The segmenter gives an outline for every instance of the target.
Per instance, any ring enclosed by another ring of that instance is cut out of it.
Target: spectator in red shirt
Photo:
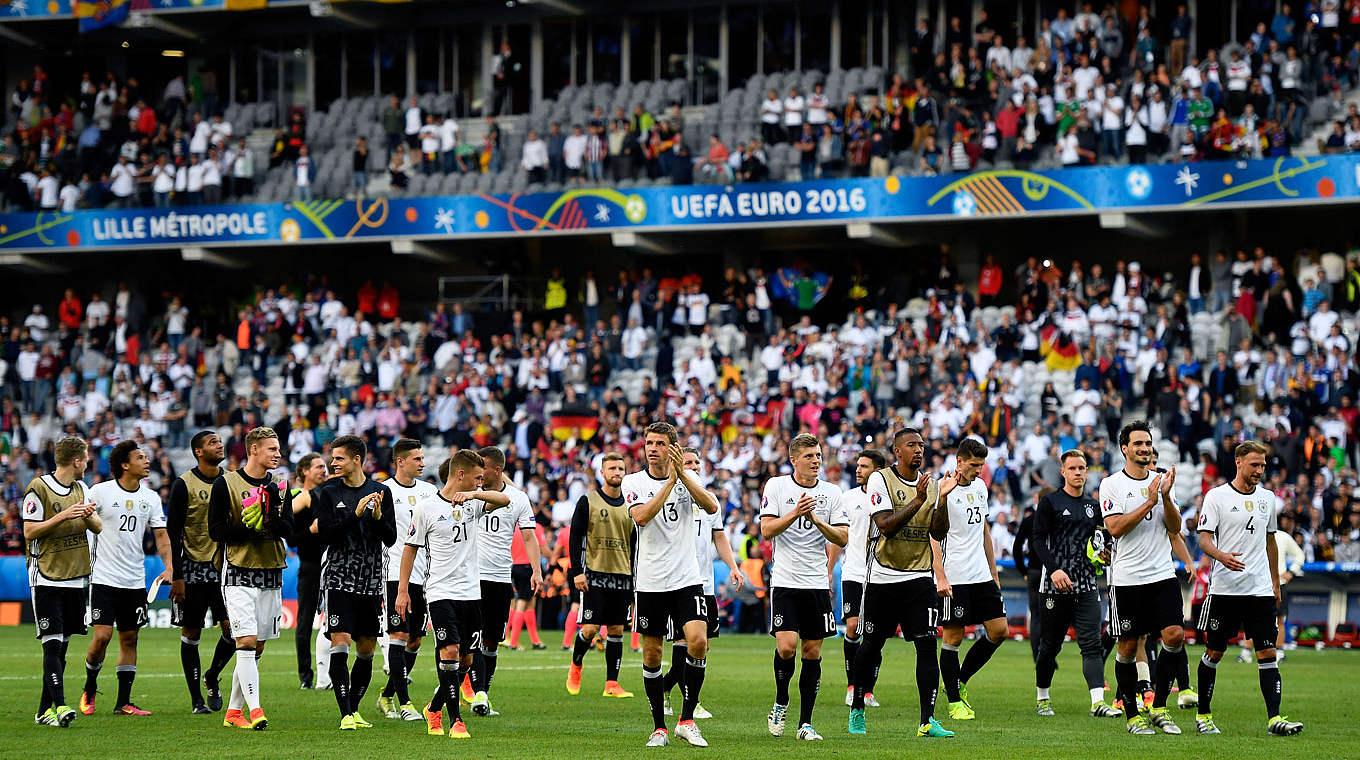
[[[58,312],[60,323],[73,330],[80,328],[82,319],[82,305],[72,289],[67,288],[63,300],[59,303]]]
[[[1007,159],[1013,157],[1019,132],[1019,120],[1024,113],[1024,109],[1010,100],[1006,106],[1000,110],[996,117],[996,125],[1001,145],[1000,156]]]
[[[373,314],[377,295],[377,290],[373,285],[371,280],[367,280],[357,293],[357,311],[367,314]]]
[[[138,104],[140,108],[137,121],[137,130],[143,135],[150,137],[154,135],[156,131],[157,123],[156,115],[154,109],[148,107],[145,101],[139,101]]]
[[[400,303],[400,297],[398,291],[389,283],[385,282],[377,299],[377,307],[379,317],[384,320],[394,320],[398,315]]]
[[[995,264],[993,256],[989,254],[985,257],[985,262],[980,274],[978,288],[980,306],[988,306],[995,305],[1002,286],[1003,274],[1001,268]]]
[[[710,181],[719,182],[730,181],[730,175],[727,164],[729,152],[726,146],[722,143],[717,134],[712,134],[710,138],[710,145],[706,158],[701,169],[701,174]]]

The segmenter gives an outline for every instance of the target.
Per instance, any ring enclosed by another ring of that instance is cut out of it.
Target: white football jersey
[[[502,480],[504,494],[510,498],[510,504],[506,507],[485,513],[481,518],[478,550],[479,558],[479,575],[481,580],[511,583],[512,551],[513,543],[520,539],[520,529],[534,531],[533,511],[526,493],[507,480]]]
[[[992,581],[991,569],[986,557],[986,542],[991,539],[987,521],[988,491],[985,482],[980,478],[976,478],[966,486],[956,486],[945,498],[950,528],[942,545],[945,576],[951,585],[962,585]]]
[[[826,547],[829,542],[809,517],[797,519],[773,539],[771,586],[776,587],[829,590]],[[848,526],[849,520],[841,503],[841,489],[834,484],[820,480],[810,488],[797,484],[791,475],[772,477],[764,487],[761,504],[760,517],[778,518],[792,512],[805,493],[815,500],[814,512],[823,521],[833,526]]]
[[[94,503],[103,525],[100,534],[89,534],[92,564],[91,583],[119,588],[146,590],[145,553],[143,547],[143,537],[149,529],[167,527],[162,503],[157,493],[143,483],[134,491],[128,492],[115,480],[108,480],[93,486],[89,491],[89,497]]]
[[[694,543],[696,506],[687,488],[677,480],[657,515],[644,526],[639,526],[637,551],[634,569],[635,590],[639,592],[661,592],[702,585]],[[647,470],[627,474],[621,485],[626,507],[630,508],[650,501],[668,481],[651,477]]]
[[[480,581],[477,566],[478,520],[485,510],[485,504],[480,500],[470,500],[461,504],[454,504],[437,492],[418,503],[405,541],[407,545],[422,547],[427,551],[429,562],[424,588],[427,602],[450,600],[480,600]]]
[[[724,530],[723,513],[721,507],[711,515],[701,509],[694,509],[695,540],[696,558],[705,596],[715,595],[715,582],[714,563],[717,557],[716,548],[714,544],[714,532]]]
[[[1127,533],[1113,540],[1110,586],[1142,585],[1176,577],[1170,539],[1164,523],[1165,507],[1160,498],[1144,519]],[[1110,516],[1135,511],[1147,500],[1153,476],[1151,472],[1142,479],[1133,479],[1123,469],[1101,480],[1100,499],[1103,520]]]
[[[439,489],[433,484],[417,478],[411,486],[403,486],[392,477],[380,483],[391,491],[395,514],[397,536],[404,539],[410,532],[413,510],[424,499],[437,493]],[[398,580],[405,543],[398,541],[388,548],[386,577],[391,583]],[[427,553],[422,550],[417,553],[409,581],[412,584],[420,585],[424,583],[428,565]]]
[[[1229,483],[1212,488],[1203,499],[1197,530],[1213,533],[1215,546],[1225,553],[1240,553],[1238,559],[1246,565],[1242,571],[1229,570],[1215,559],[1212,564],[1209,589],[1210,594],[1262,596],[1273,597],[1273,587],[1266,547],[1277,527],[1276,498],[1272,492],[1258,484],[1251,493],[1244,494]]]
[[[848,539],[842,558],[841,581],[853,581],[863,584],[866,578],[867,546],[871,522],[868,493],[863,487],[856,487],[842,494],[841,503],[849,522]]]

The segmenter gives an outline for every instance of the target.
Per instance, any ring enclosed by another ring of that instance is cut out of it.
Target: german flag
[[[78,20],[79,33],[84,33],[111,26],[116,26],[128,18],[130,7],[129,0],[76,0],[74,7],[74,13]]]
[[[1069,335],[1051,325],[1044,328],[1041,333],[1040,355],[1044,357],[1046,365],[1051,371],[1073,371],[1080,365],[1081,361],[1080,351]]]
[[[566,441],[574,436],[582,440],[591,440],[599,429],[599,416],[584,414],[558,413],[552,415],[550,419],[550,429],[552,437],[557,440]]]

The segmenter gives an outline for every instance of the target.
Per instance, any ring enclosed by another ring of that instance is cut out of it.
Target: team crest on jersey
[[[774,626],[778,627],[783,625],[784,619],[782,615],[775,615],[773,620]]]
[[[639,628],[643,628],[647,627],[648,623],[648,619],[645,617],[638,617],[638,624]]]
[[[1093,508],[1088,504],[1085,509],[1088,519],[1093,518],[1094,514]]]
[[[814,499],[816,504],[819,508],[825,508],[827,501],[827,497],[823,494],[817,494]]]
[[[864,623],[864,629],[865,633],[874,633],[874,626],[873,622],[869,621]]]
[[[961,606],[954,606],[954,613],[956,617],[962,617],[964,614],[964,608]]]
[[[1254,506],[1252,500],[1248,500],[1245,502],[1245,506],[1248,512],[1252,512]]]
[[[91,614],[91,620],[99,620],[101,615],[101,610],[97,609],[92,609]]]
[[[401,619],[400,615],[396,614],[392,614],[390,617],[390,625],[394,626],[399,626],[401,623]]]
[[[331,614],[328,619],[329,625],[336,626],[340,623],[338,615],[334,614]]]
[[[1045,599],[1045,607],[1050,610],[1054,608],[1055,604],[1054,600],[1051,598]]]
[[[843,604],[843,617],[847,616],[851,610],[851,604],[847,602]]]
[[[588,620],[592,619],[593,615],[593,611],[589,609],[585,609],[583,613],[583,619]]]
[[[447,638],[447,631],[443,628],[439,628],[436,632],[438,639],[443,640]]]
[[[50,622],[48,618],[41,618],[38,623],[40,629],[45,630],[49,628]]]
[[[1131,624],[1129,620],[1121,621],[1121,630],[1126,631],[1131,630]]]
[[[1216,631],[1219,629],[1220,625],[1219,620],[1215,619],[1210,619],[1210,629]]]

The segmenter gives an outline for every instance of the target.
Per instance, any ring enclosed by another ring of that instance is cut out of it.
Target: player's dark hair
[[[976,439],[969,437],[964,439],[959,443],[957,451],[957,458],[961,460],[965,459],[974,460],[980,459],[985,460],[988,454],[987,447],[981,442]]]
[[[313,462],[321,458],[321,455],[315,452],[309,452],[301,457],[296,466],[295,473],[300,481],[302,476],[307,470],[311,468]]]
[[[663,421],[650,423],[645,430],[644,439],[646,435],[656,434],[665,436],[670,444],[674,444],[678,442],[678,432],[675,426]]]
[[[132,439],[126,439],[116,444],[111,451],[109,457],[110,470],[112,477],[117,478],[123,474],[123,466],[128,464],[132,452],[138,449],[138,443]]]
[[[902,438],[909,434],[913,433],[923,438],[922,432],[918,429],[913,427],[906,427],[897,431],[893,436],[892,442],[894,447],[900,442]]]
[[[423,448],[423,444],[418,440],[410,438],[400,438],[393,444],[392,451],[394,460],[404,458],[412,452]]]
[[[198,455],[198,451],[202,448],[208,439],[216,434],[215,430],[205,429],[198,432],[191,438],[190,445],[191,452],[196,458]]]
[[[479,449],[475,452],[485,461],[486,465],[502,468],[505,466],[506,460],[505,454],[499,447],[491,446],[487,446]]]
[[[887,465],[887,458],[879,449],[866,449],[858,454],[856,458],[866,458],[870,460],[875,470],[884,469]]]
[[[1065,465],[1065,462],[1070,458],[1081,458],[1083,462],[1087,462],[1087,458],[1085,453],[1078,449],[1071,449],[1062,453],[1060,457],[1060,462]]]
[[[478,453],[468,449],[463,449],[456,452],[442,463],[439,469],[439,475],[441,482],[446,482],[454,471],[460,469],[466,471],[476,468],[485,468],[486,464],[484,459]]]
[[[1146,432],[1151,438],[1151,429],[1149,423],[1145,420],[1135,420],[1123,426],[1120,431],[1118,439],[1119,446],[1122,447],[1129,445],[1132,433],[1138,431]]]
[[[54,459],[57,467],[69,465],[79,457],[84,456],[88,449],[87,443],[82,439],[72,436],[67,436],[57,441],[54,447]]]
[[[349,457],[357,457],[362,460],[366,455],[366,451],[367,447],[362,438],[354,435],[346,435],[337,437],[333,440],[331,445],[333,450],[337,448],[344,449]]]

